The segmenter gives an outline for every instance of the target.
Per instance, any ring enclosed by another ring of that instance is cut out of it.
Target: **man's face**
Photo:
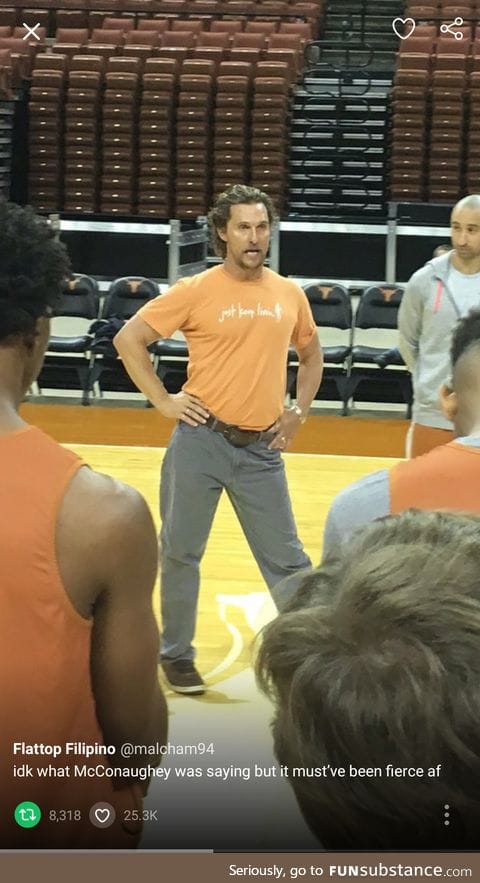
[[[218,230],[218,235],[226,244],[226,258],[233,264],[244,271],[255,270],[263,265],[268,251],[270,235],[270,227],[267,210],[263,203],[253,203],[251,204],[237,204],[230,207],[230,216],[225,230]]]
[[[480,257],[480,210],[464,208],[462,209],[454,209],[451,218],[451,236],[453,246],[459,256],[466,260],[470,260]]]

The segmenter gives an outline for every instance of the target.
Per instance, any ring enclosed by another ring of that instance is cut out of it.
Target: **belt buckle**
[[[233,428],[231,425],[227,425],[223,430],[221,434],[229,443],[233,443],[232,440],[232,432]]]
[[[245,443],[241,433],[235,426],[230,425],[224,430],[223,435],[227,442],[236,447],[243,447]]]

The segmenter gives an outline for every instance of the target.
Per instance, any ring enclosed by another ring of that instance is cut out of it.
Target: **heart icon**
[[[95,817],[97,821],[101,824],[103,824],[107,822],[110,816],[110,810],[107,808],[102,809],[98,808],[95,811]]]
[[[408,18],[404,19],[400,17],[398,17],[393,20],[392,24],[392,28],[395,34],[402,40],[404,40],[411,36],[415,30],[416,26],[416,21],[412,18]],[[399,29],[401,26],[402,30]]]

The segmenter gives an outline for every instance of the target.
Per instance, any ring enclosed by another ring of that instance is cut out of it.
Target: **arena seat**
[[[52,320],[52,330],[43,366],[38,382],[39,388],[80,388],[82,392],[82,404],[88,404],[90,392],[89,377],[91,360],[90,351],[91,337],[87,330],[99,314],[99,294],[98,285],[95,280],[87,276],[77,274],[64,287],[61,301]],[[62,331],[68,327],[68,334]]]
[[[214,116],[214,178],[213,183],[215,196],[231,185],[241,181],[247,181],[250,173],[250,152],[249,148],[250,134],[250,113],[252,80],[250,76],[242,75],[225,76],[221,74],[217,79],[217,89]],[[232,123],[240,123],[242,131],[239,135],[233,148],[228,145],[228,126]],[[233,67],[232,63],[222,63],[221,69]],[[239,67],[245,71],[245,65],[235,65],[234,69]]]
[[[65,210],[75,212],[96,212],[99,206],[100,164],[101,153],[100,130],[101,99],[104,85],[106,61],[102,56],[78,55],[71,58],[67,95],[65,138],[65,181]]]
[[[262,33],[268,36],[277,31],[277,27],[278,23],[275,21],[264,21],[252,20],[246,22],[245,29],[245,33]]]
[[[95,28],[91,30],[90,41],[91,43],[103,45],[108,43],[117,46],[122,45],[125,38],[125,31],[120,28],[112,29],[114,28],[105,28]]]
[[[112,17],[107,16],[102,23],[102,29],[119,30],[125,32],[127,32],[134,29],[135,25],[135,22],[133,18],[129,18],[125,16],[120,18]]]
[[[219,65],[229,54],[228,49],[225,49],[219,46],[200,46],[196,45],[188,57],[209,60],[214,62],[216,72],[218,69]]]
[[[417,53],[430,55],[434,52],[436,40],[436,35],[432,36],[417,37],[415,31],[415,35],[400,43],[399,51],[401,54],[406,53],[410,54]]]
[[[45,45],[46,35],[46,28],[42,27],[36,28],[35,33],[39,38],[28,36],[28,32],[27,28],[23,26],[16,26],[13,30],[12,37],[18,39],[22,39],[23,42],[35,47],[35,50],[43,49]]]
[[[286,172],[289,146],[289,131],[288,127],[289,109],[288,95],[289,91],[289,82],[283,69],[283,76],[257,76],[265,71],[259,63],[253,83],[252,134],[251,142],[252,154],[256,156],[252,166],[251,180],[253,185],[266,190],[274,200],[278,211],[282,211],[286,202],[287,188],[287,176]],[[271,156],[275,153],[276,157],[273,163],[265,161],[266,156]],[[277,144],[272,147],[276,138]],[[261,155],[263,161],[258,160]]]
[[[281,21],[279,25],[279,33],[293,33],[300,34],[304,39],[307,42],[312,39],[312,29],[310,24],[301,22],[289,22]]]
[[[87,10],[78,8],[79,9],[57,9],[55,18],[57,30],[60,28],[76,28],[80,29],[85,28],[89,29],[89,20]],[[80,3],[76,5],[80,8]]]
[[[155,47],[161,45],[162,39],[160,32],[152,30],[137,30],[135,29],[130,31],[126,35],[125,46],[130,46],[134,45]]]
[[[174,31],[164,31],[162,46],[169,48],[179,48],[192,49],[196,43],[196,36],[193,31],[185,30],[178,30]]]
[[[5,8],[0,10],[0,25],[10,27],[13,31],[13,27],[15,27],[17,20],[17,11],[13,8]]]
[[[141,59],[116,57],[109,59],[105,76],[105,92],[103,102],[103,131],[102,140],[104,147],[118,146],[129,143],[134,148],[138,126],[138,104],[141,68]],[[133,214],[136,195],[136,182],[138,163],[135,149],[125,150],[123,160],[116,159],[104,154],[101,185],[100,208],[101,212],[110,213]]]
[[[232,45],[232,49],[246,49],[263,50],[267,45],[267,35],[263,33],[248,33],[243,31],[233,34]]]
[[[205,133],[208,145],[210,145],[211,137],[210,121],[213,108],[213,97],[214,81],[211,76],[186,74],[182,72],[179,78],[179,91],[177,113],[177,145],[182,147],[182,139],[178,134],[186,129],[192,135]],[[187,165],[177,163],[175,212],[177,218],[187,218],[208,212],[208,205],[211,171],[209,159],[211,151],[203,146],[196,151],[191,148],[194,159]],[[192,201],[195,206],[195,214],[192,216]]]
[[[3,100],[5,99],[10,100],[13,95],[13,80],[12,61],[11,56],[8,50],[0,50],[0,95]],[[0,168],[0,175],[5,167],[2,162],[3,168]],[[3,159],[7,158],[6,157],[5,153],[2,158]]]
[[[324,357],[324,371],[321,389],[327,385],[334,384],[339,401],[344,401],[347,381],[346,366],[351,350],[352,307],[349,293],[343,286],[320,282],[304,284],[303,289],[309,301],[316,327],[323,329],[321,337]],[[298,355],[294,350],[290,355],[288,365],[289,380],[288,385],[291,390],[298,367]]]
[[[35,71],[44,70],[53,70],[66,72],[68,59],[66,55],[55,54],[55,55],[46,52],[37,54],[35,61]]]
[[[241,31],[244,29],[244,22],[241,20],[237,20],[219,19],[212,22],[210,30],[211,33],[217,32],[216,33],[222,32],[232,35]]]
[[[382,384],[387,380],[397,386],[409,411],[412,397],[410,374],[405,368],[400,367],[387,357],[390,351],[397,346],[397,326],[398,312],[404,290],[397,286],[383,285],[368,288],[362,293],[353,321],[352,347],[347,369],[347,383],[344,404],[344,413],[347,413],[349,399],[356,401],[361,381],[366,381],[373,386],[378,379],[380,371]],[[382,339],[382,346],[374,347],[361,343],[364,330],[368,330],[368,338],[370,343],[373,334]],[[385,367],[381,367],[382,357],[386,358]]]
[[[177,31],[188,32],[198,34],[204,31],[204,22],[201,20],[188,17],[187,19],[171,19],[171,26],[170,30],[173,32],[179,32]]]
[[[172,59],[149,59],[145,63],[140,111],[139,140],[138,215],[154,214],[158,217],[169,218],[172,211],[172,185],[175,169],[174,158],[174,126],[178,72],[177,62]],[[160,122],[160,134],[158,129]]]
[[[106,321],[106,329],[109,321],[116,320],[122,321],[131,318],[141,307],[160,293],[158,285],[154,280],[140,276],[130,276],[117,279],[110,285],[102,306],[101,319]],[[116,353],[111,342],[113,334],[105,334],[105,343],[102,342],[102,329],[97,327],[95,338],[92,347],[93,358],[89,375],[89,386],[94,389],[97,383],[100,393],[105,389],[122,389],[126,391],[137,391],[126,371],[121,360]],[[151,358],[153,365],[153,354]]]
[[[169,29],[169,22],[167,19],[153,18],[141,18],[137,20],[136,29],[142,31],[155,31],[158,33],[162,33]]]
[[[214,32],[210,31],[203,31],[198,36],[196,46],[199,47],[219,47],[227,50],[231,45],[232,35],[227,32],[217,31]]]
[[[41,52],[36,58],[31,81],[29,112],[30,119],[28,148],[29,154],[28,197],[30,203],[40,211],[58,211],[62,208],[63,186],[59,171],[63,167],[64,147],[62,134],[64,127],[64,102],[66,83],[66,56],[49,56]]]
[[[73,44],[80,45],[78,46],[84,45],[89,41],[89,33],[88,28],[57,28],[55,39],[56,43]]]

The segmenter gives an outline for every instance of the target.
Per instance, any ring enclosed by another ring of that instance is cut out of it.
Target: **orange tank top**
[[[415,508],[423,510],[441,510],[462,511],[474,513],[480,512],[480,448],[452,442],[433,449],[424,455],[395,465],[390,471],[390,501],[392,513],[397,513],[409,508]]]
[[[0,731],[0,780],[1,784],[0,841],[1,848],[127,848],[136,846],[138,831],[132,836],[123,825],[124,811],[140,806],[137,787],[114,791],[111,778],[75,774],[84,766],[115,766],[107,755],[66,754],[66,743],[84,743],[105,748],[97,719],[90,675],[91,620],[86,620],[74,609],[64,589],[56,562],[55,537],[58,510],[68,483],[83,464],[78,457],[32,426],[0,436],[0,563],[1,570],[0,589],[0,693],[2,700]],[[109,802],[117,809],[117,821],[111,828],[100,830],[89,821],[89,807],[100,800]],[[34,801],[42,811],[41,823],[29,830],[18,826],[12,818],[16,805],[24,801]]]

